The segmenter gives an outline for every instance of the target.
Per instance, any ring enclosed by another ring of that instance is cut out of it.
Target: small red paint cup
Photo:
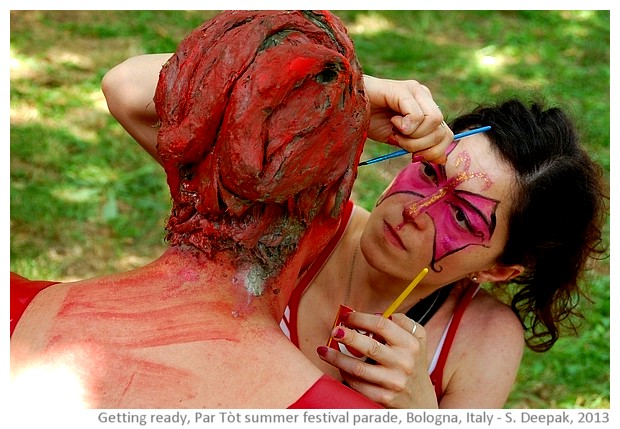
[[[339,342],[330,335],[327,342],[327,346],[333,349],[338,350],[346,355],[362,360],[366,360],[366,356],[354,348],[346,345]],[[341,304],[332,327],[332,332],[335,327],[340,326],[345,326],[344,318],[350,313],[355,311],[351,308]],[[356,329],[356,331],[373,339],[373,333],[369,333],[365,331]]]

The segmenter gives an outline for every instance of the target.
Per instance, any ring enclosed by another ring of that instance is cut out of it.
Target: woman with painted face
[[[547,351],[560,336],[563,322],[571,323],[580,283],[589,257],[600,255],[604,202],[600,170],[579,144],[570,121],[564,112],[514,100],[481,108],[450,123],[454,132],[489,124],[491,131],[463,139],[450,148],[444,165],[414,161],[399,173],[370,214],[356,206],[332,258],[339,256],[343,269],[329,273],[329,261],[318,273],[312,285],[302,278],[303,289],[296,290],[289,305],[292,336],[306,353],[310,352],[306,339],[313,335],[307,327],[313,323],[305,311],[320,299],[320,286],[327,288],[328,277],[339,275],[345,285],[339,300],[359,311],[348,315],[347,326],[376,333],[385,339],[386,346],[347,327],[335,327],[332,333],[339,341],[371,357],[380,365],[368,365],[322,345],[317,351],[324,361],[338,368],[349,385],[385,404],[409,405],[449,408],[490,408],[503,406],[516,376],[524,343],[536,351]],[[425,266],[430,271],[400,307],[413,321],[397,314],[391,322],[370,314],[383,311],[403,287]],[[495,297],[511,292],[510,308]],[[405,335],[414,330],[415,341]],[[343,265],[350,260],[349,271]],[[417,356],[406,362],[405,356]]]
[[[381,405],[398,408],[502,408],[514,382],[525,345],[542,352],[550,348],[576,313],[574,306],[589,257],[599,255],[602,224],[604,220],[604,197],[600,171],[581,146],[569,116],[560,108],[547,108],[538,102],[513,99],[481,107],[450,122],[450,129],[457,132],[482,126],[492,126],[490,131],[451,143],[452,134],[427,89],[415,81],[391,81],[365,76],[365,85],[371,104],[370,138],[399,144],[417,156],[395,178],[370,213],[349,201],[336,236],[299,279],[280,326],[294,344],[320,368]],[[104,89],[112,114],[145,149],[152,154],[158,118],[148,106],[153,95],[152,78],[168,55],[133,57],[109,72]],[[430,270],[389,320],[380,315],[423,268]],[[328,337],[371,358],[363,361],[326,346]],[[348,314],[344,326],[332,326],[339,307],[343,304],[357,311]]]

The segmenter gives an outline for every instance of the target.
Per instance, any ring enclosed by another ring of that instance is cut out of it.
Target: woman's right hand
[[[393,314],[391,320],[378,315],[359,312],[350,312],[346,321],[347,327],[337,326],[332,333],[334,339],[338,342],[354,349],[372,359],[373,363],[363,361],[334,349],[321,346],[318,351],[320,358],[338,368],[343,379],[350,387],[383,406],[388,408],[409,409],[414,408],[437,409],[438,405],[436,395],[428,373],[426,335],[424,327],[414,322],[404,314]],[[385,341],[379,341],[357,331],[373,332],[375,337],[380,336]]]
[[[366,91],[371,105],[371,121],[369,131],[369,138],[378,141],[396,145],[412,153],[422,156],[425,160],[440,163],[445,163],[446,157],[445,153],[448,146],[453,140],[454,135],[445,122],[441,111],[435,102],[429,89],[415,80],[393,80],[377,78],[365,74],[364,78]]]

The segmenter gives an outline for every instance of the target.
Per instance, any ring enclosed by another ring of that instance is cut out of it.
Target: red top
[[[338,381],[324,374],[319,380],[294,403],[286,408],[293,409],[359,409],[382,408],[381,406],[357,392],[345,386]]]
[[[435,368],[430,375],[438,401],[440,401],[444,393],[442,388],[443,380],[443,371],[454,339],[462,317],[467,307],[479,289],[479,284],[474,283],[466,289],[464,294],[458,302],[448,326],[446,336],[441,348]]]
[[[310,284],[322,269],[324,265],[331,255],[344,234],[351,218],[354,205],[350,199],[345,206],[342,218],[338,230],[324,249],[300,277],[297,284],[292,293],[285,311],[285,313],[280,325],[282,329],[294,345],[299,348],[299,342],[297,328],[297,318],[301,297]]]
[[[12,336],[14,330],[19,320],[30,303],[40,291],[58,282],[39,280],[37,281],[30,280],[10,271],[10,335]]]

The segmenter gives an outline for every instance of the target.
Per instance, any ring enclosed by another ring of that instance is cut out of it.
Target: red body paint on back
[[[197,283],[186,289],[181,286],[183,282],[180,278],[178,290],[149,288],[135,278],[125,280],[100,282],[96,288],[71,288],[59,312],[55,328],[60,332],[77,325],[81,328],[72,335],[72,341],[95,341],[99,344],[116,347],[143,348],[212,340],[238,341],[236,337],[230,335],[230,324],[222,320],[220,325],[215,320],[205,319],[204,315],[215,314],[230,314],[234,309],[228,304],[221,303],[215,298],[209,301],[204,299],[204,288],[208,288],[209,284]],[[108,330],[103,337],[99,331],[104,324]],[[156,279],[145,278],[144,282],[155,282]],[[206,320],[210,321],[207,329]]]
[[[47,342],[44,353],[51,364],[57,359],[61,365],[69,360],[73,372],[83,380],[86,395],[83,399],[93,407],[140,407],[149,408],[153,406],[151,393],[155,395],[159,404],[181,404],[179,400],[191,400],[196,394],[196,374],[176,350],[181,351],[195,344],[221,342],[228,344],[239,344],[240,340],[228,319],[221,316],[233,312],[231,305],[218,301],[215,294],[212,300],[205,299],[205,290],[211,286],[192,269],[181,267],[173,278],[179,279],[163,288],[156,282],[165,275],[150,271],[130,277],[114,277],[110,280],[103,279],[87,287],[78,286],[70,288],[50,330],[54,334]],[[179,359],[169,359],[178,354]]]

